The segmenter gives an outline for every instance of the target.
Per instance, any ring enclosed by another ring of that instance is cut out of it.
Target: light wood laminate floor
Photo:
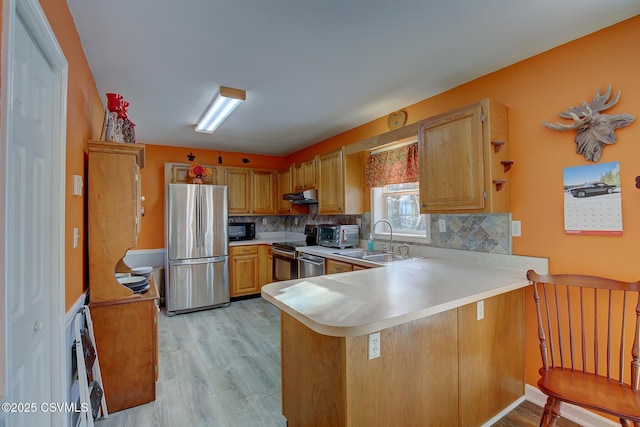
[[[167,317],[162,312],[158,316],[159,350],[159,376],[156,401],[112,414],[107,419],[96,421],[96,427],[187,427],[286,427],[286,421],[281,414],[279,310],[261,298],[233,302],[227,307]],[[530,402],[525,402],[493,426],[506,427],[522,427],[537,426],[542,409]],[[563,421],[558,427],[578,425]]]

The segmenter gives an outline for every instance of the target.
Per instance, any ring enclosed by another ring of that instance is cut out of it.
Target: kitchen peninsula
[[[387,267],[269,284],[262,288],[262,296],[281,310],[282,394],[283,412],[290,426],[371,426],[406,425],[481,426],[524,394],[524,288],[529,284],[524,275],[527,267],[546,271],[547,261],[543,259],[506,256],[500,259],[517,259],[508,269],[500,262],[471,263],[465,260],[425,258],[390,263]],[[379,342],[380,357],[369,359],[369,334],[380,332]]]

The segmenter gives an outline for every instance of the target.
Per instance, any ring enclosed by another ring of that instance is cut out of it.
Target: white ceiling
[[[640,13],[640,0],[391,0],[173,0],[67,0],[100,94],[119,92],[130,103],[129,116],[135,124],[138,142],[258,154],[288,154],[513,63]],[[213,135],[194,132],[194,125],[220,85],[247,90],[247,98]]]

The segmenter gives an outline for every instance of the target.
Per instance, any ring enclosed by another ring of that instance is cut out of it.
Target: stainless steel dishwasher
[[[305,278],[309,277],[320,276],[325,274],[325,258],[313,255],[306,253],[299,253],[298,258],[298,278]]]

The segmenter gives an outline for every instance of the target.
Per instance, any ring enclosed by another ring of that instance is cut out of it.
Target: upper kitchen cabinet
[[[298,191],[304,189],[317,188],[317,157],[303,162],[299,165],[294,167],[293,174],[293,186],[294,190]]]
[[[275,199],[276,189],[277,172],[269,170],[252,170],[251,173],[252,195],[252,208],[251,213],[260,215],[265,214],[274,214],[278,212],[278,206]]]
[[[292,165],[280,170],[277,175],[277,191],[276,195],[277,201],[278,213],[287,215],[292,214],[309,214],[309,209],[308,205],[293,204],[289,201],[283,199],[283,195],[285,194],[294,192],[295,188],[293,182],[296,168]]]
[[[346,154],[344,148],[318,156],[317,163],[318,214],[362,214],[364,210],[364,152]]]
[[[485,99],[479,102],[427,119],[421,123],[419,130],[419,151],[420,173],[419,182],[421,206],[421,213],[497,213],[509,211],[509,186],[508,171],[512,164],[508,156],[508,129],[507,108],[503,105]]]
[[[92,302],[139,296],[133,294],[131,290],[115,281],[115,269],[128,250],[136,246],[141,223],[141,189],[140,168],[144,167],[145,146],[141,144],[129,144],[105,142],[88,142],[88,220],[90,297]]]
[[[224,183],[228,186],[228,211],[229,215],[248,214],[250,213],[251,190],[250,171],[249,169],[241,168],[225,168],[224,175],[225,179]]]
[[[229,215],[253,215],[276,214],[278,210],[275,199],[276,189],[276,172],[271,170],[254,170],[247,168],[225,168],[224,173],[224,182],[228,187],[228,195]]]

